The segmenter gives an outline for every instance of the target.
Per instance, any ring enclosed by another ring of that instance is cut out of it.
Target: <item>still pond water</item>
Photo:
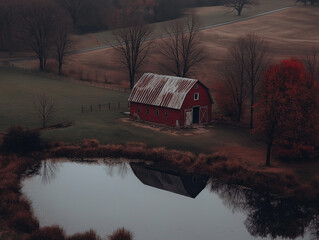
[[[261,195],[246,189],[242,189],[220,183],[204,177],[182,174],[178,174],[148,167],[137,163],[111,164],[102,161],[92,164],[86,164],[67,161],[53,161],[47,160],[36,166],[28,172],[23,181],[23,193],[31,200],[33,209],[42,226],[57,224],[63,227],[68,235],[93,229],[100,235],[105,237],[121,226],[133,231],[135,240],[198,240],[217,239],[226,240],[271,239],[319,239],[319,223],[318,208],[311,206],[300,206],[291,201],[275,200],[271,198],[266,194]]]

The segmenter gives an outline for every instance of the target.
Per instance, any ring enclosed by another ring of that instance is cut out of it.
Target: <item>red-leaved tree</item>
[[[266,165],[270,166],[271,155],[273,148],[282,159],[283,157],[296,160],[311,158],[316,151],[316,144],[318,136],[318,108],[318,87],[315,82],[311,80],[310,74],[306,71],[304,66],[299,60],[291,59],[282,61],[280,64],[270,66],[265,72],[263,77],[260,100],[258,104],[259,110],[258,118],[259,122],[256,131],[262,134],[267,144],[267,150]]]

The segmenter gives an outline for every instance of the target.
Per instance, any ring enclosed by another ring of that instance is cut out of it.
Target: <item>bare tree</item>
[[[57,27],[54,42],[56,52],[55,56],[58,63],[58,74],[62,76],[62,66],[63,64],[66,51],[70,48],[71,44],[70,34],[71,32],[71,20],[64,15],[61,15],[57,22]]]
[[[241,16],[242,10],[247,7],[252,5],[256,5],[258,2],[258,0],[224,0],[224,4],[225,6],[230,7],[237,11],[237,15],[240,16]]]
[[[307,69],[308,70],[313,81],[318,81],[319,84],[319,51],[318,49],[314,47],[311,52],[311,53],[307,55],[304,59],[304,62]]]
[[[45,70],[46,62],[53,44],[53,41],[55,33],[56,22],[58,14],[58,6],[50,1],[46,0],[30,0],[22,3],[22,10],[20,16],[20,22],[19,37],[23,44],[31,49],[38,57],[40,66],[40,70]]]
[[[205,55],[200,41],[199,28],[199,22],[194,14],[189,14],[185,20],[178,20],[166,26],[165,30],[167,37],[163,39],[160,45],[160,52],[164,58],[164,62],[160,63],[163,68],[171,74],[182,77],[187,77],[191,75],[191,71],[205,59]]]
[[[113,35],[115,36],[117,45],[112,46],[118,54],[120,59],[120,63],[127,69],[129,76],[130,85],[130,89],[134,88],[135,74],[139,71],[140,67],[144,64],[149,52],[150,47],[152,43],[149,39],[152,33],[152,29],[147,25],[144,22],[140,15],[132,13],[130,14],[124,14],[121,24],[121,28],[113,31]]]
[[[227,59],[223,62],[222,73],[223,77],[232,99],[233,111],[233,115],[237,121],[241,121],[243,105],[248,96],[249,90],[247,79],[247,73],[245,67],[246,50],[244,44],[244,43],[241,39],[237,39],[237,40],[228,50],[228,54]]]
[[[39,94],[33,97],[33,106],[35,113],[39,119],[40,119],[42,124],[42,128],[44,128],[46,127],[48,122],[54,118],[57,111],[57,106],[54,100],[50,97],[43,93],[44,94]]]
[[[257,35],[253,33],[249,33],[244,36],[239,38],[237,41],[242,46],[245,52],[245,56],[244,63],[245,69],[247,76],[248,83],[250,87],[250,129],[253,129],[254,125],[254,108],[256,97],[256,92],[264,70],[265,70],[268,64],[268,55],[267,57],[268,49],[268,43],[261,38]]]

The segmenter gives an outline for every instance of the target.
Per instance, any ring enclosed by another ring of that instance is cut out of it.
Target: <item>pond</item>
[[[105,237],[120,227],[124,227],[134,233],[134,240],[177,240],[236,239],[236,240],[285,238],[296,239],[319,239],[319,223],[318,206],[300,206],[291,200],[276,200],[265,194],[258,194],[250,190],[227,185],[205,177],[173,172],[136,163],[109,164],[110,160],[87,164],[68,161],[54,161],[46,160],[28,171],[22,183],[22,191],[32,203],[32,207],[42,226],[57,224],[63,227],[68,235],[93,229],[101,236]]]

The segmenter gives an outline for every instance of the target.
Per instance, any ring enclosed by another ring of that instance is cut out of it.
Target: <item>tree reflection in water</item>
[[[57,173],[60,167],[60,163],[51,160],[41,161],[42,166],[40,171],[40,175],[42,178],[42,183],[47,184],[51,182],[51,181],[55,179]]]
[[[114,176],[114,174],[120,176],[123,180],[126,175],[127,175],[129,168],[129,164],[126,162],[118,162],[114,163],[104,162],[105,165],[107,165],[107,167],[105,167],[106,174],[109,176]]]
[[[318,203],[314,204],[303,204],[291,198],[277,199],[266,193],[258,193],[251,190],[232,185],[225,184],[219,181],[211,180],[211,190],[219,195],[225,205],[235,211],[242,211],[247,214],[247,218],[245,221],[245,225],[248,231],[252,236],[257,237],[285,238],[292,239],[299,237],[303,237],[306,232],[309,231],[312,240],[319,240],[319,207]]]
[[[23,175],[24,178],[30,178],[37,175],[41,176],[42,183],[47,184],[54,180],[58,171],[60,167],[60,163],[50,159],[44,161],[38,162],[31,167],[28,168]]]

